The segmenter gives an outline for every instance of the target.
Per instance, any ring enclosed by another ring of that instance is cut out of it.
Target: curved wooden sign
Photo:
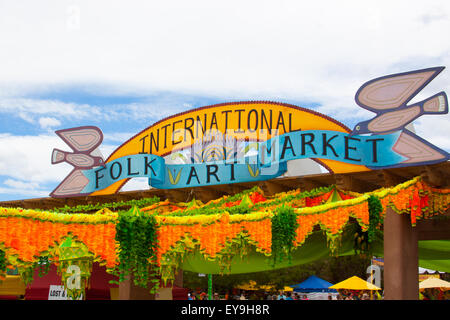
[[[288,104],[266,101],[233,102],[208,106],[184,112],[164,119],[143,130],[120,146],[105,161],[94,152],[103,139],[100,129],[93,127],[84,127],[61,130],[55,132],[75,151],[70,153],[55,149],[52,156],[52,163],[69,162],[76,168],[51,194],[54,198],[88,194],[97,195],[116,193],[132,177],[148,177],[151,185],[158,188],[178,188],[270,179],[285,173],[287,160],[310,158],[318,162],[331,172],[342,173],[440,162],[449,159],[448,153],[432,145],[408,130],[404,127],[423,114],[443,114],[448,112],[447,98],[444,91],[420,102],[410,105],[406,105],[417,93],[442,71],[442,66],[387,76],[369,81],[358,90],[355,98],[358,105],[377,114],[373,119],[359,123],[352,131],[340,122],[317,112]]]

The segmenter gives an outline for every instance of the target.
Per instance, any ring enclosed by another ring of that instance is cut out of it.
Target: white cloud
[[[7,195],[14,195],[21,194],[26,195],[27,198],[36,197],[44,197],[48,196],[49,192],[52,191],[44,188],[37,183],[20,181],[11,179],[8,179],[3,182],[4,187],[0,186],[0,194]]]
[[[66,163],[62,163],[54,165],[51,164],[51,158],[52,150],[56,148],[70,152],[71,150],[60,138],[55,135],[18,136],[7,134],[0,134],[0,150],[4,150],[0,155],[0,176],[8,176],[15,180],[23,181],[29,183],[37,183],[60,182],[71,171],[73,167]],[[99,146],[105,158],[117,147],[111,145],[106,144]]]
[[[147,102],[133,102],[126,104],[114,104],[103,106],[85,104],[69,103],[54,99],[25,98],[21,98],[0,95],[0,114],[19,117],[26,122],[33,124],[38,123],[42,129],[48,129],[61,125],[62,121],[68,120],[85,121],[125,121],[129,120],[136,121],[158,120],[168,116],[185,110],[192,107],[181,98],[174,94],[170,94],[160,97],[149,97]]]
[[[94,1],[80,0],[74,3],[47,0],[38,2],[27,1],[27,10],[22,10],[22,5],[15,2],[2,3],[0,14],[0,41],[7,50],[0,51],[0,90],[14,97],[17,93],[46,91],[56,86],[74,84],[92,92],[102,91],[110,95],[131,94],[143,96],[155,91],[174,92],[204,96],[220,96],[230,100],[286,100],[309,101],[321,104],[321,109],[342,119],[362,116],[366,111],[356,109],[354,94],[364,82],[383,75],[439,65],[450,65],[450,43],[442,39],[442,30],[450,30],[450,2],[443,0],[430,2],[401,0],[395,1],[386,0],[369,3],[358,1],[237,1],[216,2],[204,0],[182,1]],[[109,108],[108,112],[100,113],[98,107],[63,103],[56,101],[31,101],[11,98],[7,105],[26,110],[30,113],[42,111],[47,115],[83,118],[101,115],[105,120],[142,117],[161,118],[181,109],[179,100],[172,109],[167,101],[162,105],[140,103]],[[446,70],[423,92],[425,97],[450,87],[450,71]],[[80,21],[79,28],[67,28],[74,21]],[[0,103],[0,110],[5,110],[5,103]]]
[[[8,177],[0,187],[0,194],[22,194],[26,197],[35,196],[48,196],[51,191],[70,173],[73,167],[67,163],[51,164],[51,154],[53,149],[57,148],[61,150],[72,151],[57,135],[19,136],[8,134],[0,134],[0,150],[4,150],[0,153],[0,176]],[[118,147],[116,145],[102,144],[100,149],[105,159]]]
[[[114,142],[119,143],[119,145],[123,143],[135,135],[138,132],[131,132],[127,133],[119,132],[103,132],[104,140],[105,141]]]
[[[18,188],[8,188],[0,187],[0,194],[3,195],[16,195],[18,194],[23,195],[20,199],[20,200],[25,199],[32,198],[36,198],[47,197],[51,191],[47,190],[36,190],[28,188],[22,189],[23,188],[16,189]],[[13,200],[19,200],[17,199],[10,199]]]
[[[450,115],[448,114],[446,115],[424,115],[414,123],[416,131],[416,134],[438,147],[450,153],[450,141],[449,137],[450,119]]]
[[[142,178],[134,178],[130,180],[125,184],[121,190],[122,191],[144,190],[145,190],[149,189],[148,178],[144,178],[140,177]]]
[[[34,124],[35,122],[34,118],[30,114],[26,112],[20,111],[18,114],[19,117],[23,120],[29,123]]]
[[[26,182],[10,179],[8,179],[3,182],[4,184],[4,185],[17,189],[24,189],[28,188],[35,189],[39,187],[38,183],[34,182]]]
[[[65,83],[93,83],[112,86],[116,92],[137,92],[141,94],[149,90],[167,90],[208,95],[224,95],[232,97],[259,97],[310,98],[317,101],[338,96],[352,96],[363,82],[375,76],[448,62],[450,44],[442,39],[442,30],[450,30],[449,7],[448,1],[379,1],[368,4],[360,1],[326,1],[310,2],[288,1],[239,1],[215,2],[203,0],[159,2],[117,1],[79,1],[72,3],[49,1],[27,2],[27,10],[22,10],[22,4],[14,2],[4,3],[0,16],[1,30],[0,39],[7,50],[0,51],[0,61],[4,61],[0,81],[41,86]],[[78,6],[80,26],[76,31],[66,27],[69,21],[75,17],[67,9],[71,6]]]
[[[16,136],[8,134],[0,134],[0,150],[4,150],[0,154],[0,175],[11,177],[12,179],[29,182],[38,183],[43,183],[59,181],[71,170],[71,166],[64,163],[56,165],[51,165],[51,153],[54,147],[63,150],[70,150],[60,138],[55,135],[21,136]]]
[[[2,97],[0,95],[0,112],[3,113],[18,114],[24,117],[26,116],[30,117],[31,116],[50,115],[74,119],[79,119],[100,114],[99,108],[86,104],[65,103],[57,100],[24,98]]]
[[[42,129],[49,129],[53,127],[60,126],[61,124],[61,122],[57,119],[50,117],[43,117],[39,119],[39,123]]]
[[[67,120],[85,121],[91,119],[106,121],[138,119],[159,119],[192,107],[182,103],[183,96],[221,97],[228,101],[245,100],[292,100],[319,104],[318,110],[348,125],[358,119],[372,118],[374,114],[358,107],[353,100],[359,87],[368,80],[388,74],[441,65],[450,67],[450,42],[445,40],[445,30],[450,30],[450,3],[446,0],[427,1],[383,0],[369,3],[361,1],[324,1],[308,2],[285,0],[214,1],[202,0],[145,1],[89,0],[65,1],[44,0],[38,1],[0,1],[0,63],[0,116],[13,114],[28,122],[49,128]],[[61,181],[71,169],[69,164],[50,165],[52,148],[69,149],[56,135],[20,136],[0,134],[0,174],[25,183],[51,183]],[[42,96],[64,86],[77,87],[94,94],[147,97],[156,92],[163,92],[157,103],[142,101],[125,105],[117,104],[104,108],[94,105],[31,97]],[[448,134],[449,116],[424,116],[415,122],[417,133],[437,146],[450,150]],[[121,133],[107,132],[101,149],[106,159],[116,146],[142,129],[127,128]],[[450,88],[450,70],[446,69],[414,99],[419,100]],[[181,96],[181,100],[165,93],[175,92]],[[78,19],[80,25],[74,29],[72,23]],[[67,10],[74,6],[78,8],[79,16],[74,16],[78,10]]]

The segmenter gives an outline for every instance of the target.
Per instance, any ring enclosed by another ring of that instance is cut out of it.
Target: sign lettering
[[[317,112],[291,105],[265,101],[229,103],[200,108],[164,119],[142,131],[114,151],[106,161],[99,155],[98,148],[104,136],[99,128],[90,126],[55,131],[75,152],[70,152],[54,149],[52,156],[52,163],[68,162],[74,166],[73,170],[51,194],[52,197],[110,194],[118,191],[128,179],[136,177],[148,177],[151,187],[169,189],[265,180],[277,177],[287,172],[287,161],[310,158],[318,162],[334,173],[340,173],[438,163],[449,160],[449,154],[426,141],[404,127],[424,114],[448,114],[447,95],[443,92],[411,105],[407,104],[417,93],[442,71],[444,67],[436,67],[377,78],[366,83],[358,90],[355,100],[358,105],[377,114],[372,119],[358,123],[352,131],[341,123]]]

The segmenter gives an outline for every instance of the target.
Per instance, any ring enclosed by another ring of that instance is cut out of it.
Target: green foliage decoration
[[[368,242],[370,243],[374,241],[380,234],[381,230],[380,232],[379,226],[383,223],[383,220],[381,216],[381,212],[384,210],[380,201],[376,196],[372,195],[368,198],[369,210],[369,227],[367,232],[368,234]]]
[[[30,264],[28,265],[18,266],[18,271],[21,278],[27,287],[28,286],[33,282],[33,278],[34,274],[35,264]]]
[[[7,262],[6,255],[4,251],[0,249],[0,282],[1,284],[2,278],[3,280],[6,274],[7,268]]]
[[[313,189],[309,191],[304,191],[297,194],[291,195],[287,195],[283,197],[279,197],[265,202],[258,203],[253,206],[252,210],[258,210],[263,209],[268,206],[281,206],[295,201],[296,200],[300,200],[308,197],[312,198],[326,193],[337,187],[333,185],[325,187],[320,187]]]
[[[159,197],[156,196],[154,197],[139,199],[135,199],[127,201],[120,201],[108,203],[101,203],[85,205],[71,206],[65,206],[60,208],[54,209],[60,213],[71,213],[90,212],[97,211],[104,208],[115,210],[119,208],[123,208],[136,207],[140,208],[151,205],[160,201]]]
[[[291,253],[294,248],[294,241],[296,237],[296,230],[298,227],[297,216],[294,211],[293,207],[286,206],[282,206],[277,208],[275,215],[272,218],[272,263],[274,267],[277,262],[283,261],[286,257],[291,262]]]
[[[38,269],[38,273],[39,277],[42,277],[47,275],[50,269],[51,261],[50,261],[48,256],[41,256],[40,258],[39,256],[39,260],[37,263]]]
[[[232,261],[236,256],[243,260],[248,256],[249,252],[255,248],[256,251],[267,255],[268,254],[256,248],[256,242],[252,240],[248,233],[245,231],[241,231],[238,235],[224,244],[224,248],[213,257],[204,255],[204,258],[208,261],[215,261],[219,267],[220,271],[220,276],[231,272],[231,267]],[[162,256],[160,270],[161,278],[164,283],[174,279],[176,273],[180,268],[185,258],[189,255],[193,254],[197,251],[201,251],[199,241],[190,236],[186,236],[178,241],[171,249]]]
[[[41,277],[47,275],[50,269],[51,262],[49,260],[47,256],[40,256],[38,262],[32,263],[22,263],[16,267],[19,275],[26,285],[32,284],[35,269],[38,268],[39,272],[38,275]],[[8,271],[8,259],[6,255],[5,251],[0,249],[0,284],[5,277]]]
[[[297,194],[290,194],[271,199],[267,199],[267,201],[257,203],[252,206],[248,205],[249,194],[258,191],[258,187],[254,187],[250,189],[242,191],[242,192],[229,197],[225,197],[216,202],[210,203],[198,208],[187,210],[177,210],[167,215],[174,216],[183,216],[188,215],[192,216],[199,215],[209,215],[227,212],[232,215],[235,214],[245,214],[262,210],[269,207],[277,207],[285,205],[292,205],[296,200],[300,200],[309,197],[315,197],[328,192],[337,186],[333,185],[328,187],[321,187],[313,189],[309,191],[304,191]],[[223,208],[221,207],[226,203],[234,202],[238,200],[242,200],[241,204],[235,206]]]
[[[355,224],[354,237],[354,249],[355,253],[363,254],[370,253],[371,249],[371,243],[378,239],[382,239],[383,234],[381,230],[380,231],[380,226],[383,222],[381,215],[383,208],[379,198],[373,195],[368,198],[369,216],[369,225],[368,230],[364,232],[359,225],[360,224]]]
[[[158,268],[156,263],[157,243],[157,223],[155,217],[146,213],[140,211],[137,207],[135,207],[125,212],[119,212],[118,220],[116,226],[116,240],[119,244],[118,258],[119,260],[118,268],[115,273],[119,278],[119,282],[124,281],[127,276],[132,276],[135,285],[146,288],[150,286],[150,293],[155,293],[159,287]]]

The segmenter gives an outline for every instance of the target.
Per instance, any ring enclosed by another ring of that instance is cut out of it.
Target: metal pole
[[[373,284],[373,271],[371,268],[370,283]],[[370,290],[370,300],[373,300],[373,290]]]
[[[212,278],[212,274],[208,274],[208,300],[212,300],[213,295]]]

